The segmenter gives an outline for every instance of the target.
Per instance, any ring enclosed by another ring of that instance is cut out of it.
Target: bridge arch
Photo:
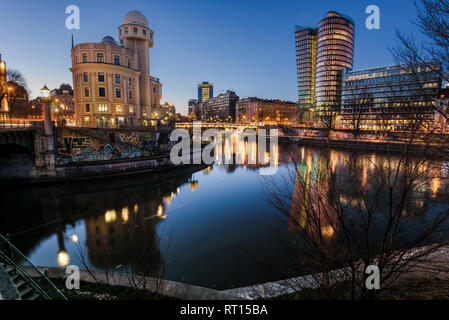
[[[34,145],[35,135],[34,131],[21,131],[17,130],[19,131],[14,131],[0,132],[0,154],[8,153],[11,154],[30,154],[34,153]]]

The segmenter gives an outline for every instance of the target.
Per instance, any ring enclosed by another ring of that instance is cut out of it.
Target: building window
[[[138,33],[138,28],[134,27],[136,28],[133,29],[134,33]]]
[[[128,33],[128,27],[125,27],[125,33]]]
[[[116,89],[116,98],[121,98],[121,90],[120,89]]]
[[[129,106],[129,113],[134,113],[135,111],[134,106]]]
[[[88,82],[89,80],[89,78],[88,73],[84,73],[83,76],[84,82]]]
[[[85,97],[89,97],[90,93],[89,95],[89,88],[86,88],[84,89]]]
[[[131,68],[131,62],[129,58],[128,61],[128,68]]]
[[[98,53],[97,56],[97,62],[100,63],[104,63],[104,55],[102,53]]]
[[[147,33],[145,29],[143,29],[143,34],[146,35],[146,33]]]
[[[128,85],[131,86],[132,84],[132,80],[131,76],[128,80]]]
[[[142,116],[145,117],[147,116],[147,112],[145,108],[143,109],[142,110]]]
[[[116,65],[120,65],[120,57],[116,55],[114,55],[114,64]]]
[[[133,99],[133,95],[131,89],[129,92],[129,100],[132,100]]]
[[[85,107],[85,112],[90,112],[91,111],[90,108],[90,104],[86,104]]]
[[[123,111],[122,106],[123,105],[116,105],[116,112],[122,112]]]
[[[121,78],[119,74],[115,74],[115,82],[116,84],[120,84],[121,82]]]
[[[101,87],[99,89],[99,97],[104,97],[106,96],[105,92],[105,88]]]
[[[88,62],[88,57],[87,53],[83,53],[83,61],[84,63]]]
[[[104,73],[98,73],[98,82],[105,82],[105,78]]]
[[[101,112],[107,112],[108,110],[108,105],[106,104],[99,104],[98,107],[98,111]]]

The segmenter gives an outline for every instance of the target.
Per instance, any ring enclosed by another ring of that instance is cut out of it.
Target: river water
[[[275,174],[269,177],[259,174],[268,167],[256,164],[216,164],[209,167],[159,174],[157,180],[143,176],[61,184],[35,187],[5,187],[1,193],[0,233],[9,233],[14,244],[37,266],[56,266],[77,265],[81,268],[117,271],[130,270],[151,275],[159,273],[163,278],[218,289],[227,289],[290,277],[303,272],[286,242],[295,239],[297,230],[292,225],[294,218],[270,204],[267,187],[277,183],[284,184],[288,193],[296,189],[290,178],[292,168],[300,168],[305,172],[312,172],[326,162],[332,170],[344,175],[344,167],[352,155],[347,151],[315,148],[293,145],[281,145],[266,156],[273,156],[275,160],[271,166]],[[420,189],[421,195],[411,200],[403,214],[420,226],[425,225],[425,216],[449,208],[447,174],[448,163],[440,161],[425,161],[421,169],[427,176],[426,182]],[[386,160],[385,154],[363,153],[364,160],[359,163],[361,184],[369,184],[373,179],[373,166]],[[251,148],[245,145],[243,152],[246,156]],[[350,192],[343,197],[351,198]]]

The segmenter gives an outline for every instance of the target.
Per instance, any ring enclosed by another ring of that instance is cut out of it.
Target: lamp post
[[[43,150],[41,150],[45,155],[45,164],[47,175],[51,176],[55,175],[55,142],[53,130],[53,124],[51,118],[50,104],[52,100],[51,98],[50,91],[46,85],[40,90],[40,100],[43,104],[44,120],[45,146],[42,146]]]
[[[45,134],[48,135],[52,134],[53,128],[52,130],[51,115],[50,109],[51,97],[49,88],[45,85],[44,86],[40,91],[40,100],[43,104],[43,114],[45,130]]]

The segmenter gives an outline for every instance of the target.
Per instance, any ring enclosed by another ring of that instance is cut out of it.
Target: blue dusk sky
[[[354,69],[367,68],[392,64],[393,60],[388,48],[396,44],[396,29],[419,37],[419,32],[413,22],[416,18],[416,9],[412,0],[297,0],[293,1],[283,0],[173,0],[81,1],[71,0],[17,1],[2,1],[2,18],[0,22],[0,51],[8,67],[20,70],[26,77],[32,96],[36,96],[44,82],[52,89],[63,83],[72,84],[70,50],[72,32],[76,43],[87,42],[99,42],[107,34],[118,40],[118,28],[129,10],[139,10],[146,16],[155,35],[154,47],[150,51],[151,74],[161,79],[163,86],[163,102],[175,103],[178,112],[186,114],[188,98],[197,98],[197,84],[203,81],[213,82],[215,96],[231,88],[241,97],[255,96],[272,99],[297,100],[296,60],[294,25],[313,26],[329,11],[334,10],[351,17],[356,24]],[[65,27],[65,8],[72,4],[78,5],[81,12],[81,30],[68,31]],[[381,10],[381,30],[366,30],[365,21],[368,16],[365,12],[366,6],[376,4]]]

